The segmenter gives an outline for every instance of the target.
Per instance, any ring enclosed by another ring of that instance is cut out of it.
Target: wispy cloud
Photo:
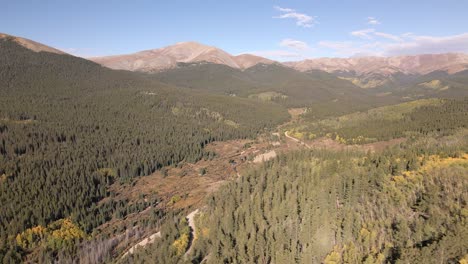
[[[307,57],[316,49],[310,47],[306,42],[289,38],[281,40],[277,45],[281,48],[276,49],[259,51],[247,52],[259,56],[266,57],[273,60],[279,61],[283,61],[303,59]]]
[[[277,6],[275,6],[273,7],[279,11],[288,13],[292,12],[296,12],[294,11],[296,10],[288,8],[284,8]]]
[[[435,53],[440,53],[455,52],[468,53],[468,33],[463,33],[456,35],[439,37],[431,36],[421,36],[409,35],[407,39],[400,43],[388,44],[390,45],[386,46],[385,53],[388,55],[401,55],[412,54]]]
[[[398,36],[391,34],[380,32],[375,32],[374,35],[376,35],[376,36],[388,39],[399,42],[402,41],[402,38]]]
[[[316,19],[313,17],[303,13],[300,13],[293,9],[289,8],[285,8],[277,6],[274,6],[274,8],[282,13],[278,16],[273,17],[275,18],[282,19],[292,19],[296,20],[296,25],[302,27],[309,28],[316,24]]]
[[[280,46],[297,50],[305,50],[309,48],[308,44],[305,42],[287,38],[289,39],[283,39],[279,44]]]
[[[456,35],[438,37],[434,36],[421,36],[410,34],[395,35],[386,33],[372,31],[366,33],[372,38],[362,38],[358,41],[321,41],[316,44],[321,48],[331,50],[335,55],[348,57],[351,56],[388,56],[409,55],[424,54],[447,53],[451,52],[456,53],[468,53],[468,33],[464,33]],[[381,37],[383,41],[377,41],[376,37]],[[362,34],[358,34],[360,37]]]
[[[374,17],[368,17],[367,20],[367,24],[374,25],[382,24]]]
[[[412,32],[407,32],[401,35],[403,37],[410,37],[414,35]]]
[[[350,35],[363,39],[368,40],[373,39],[376,37],[384,38],[387,39],[399,42],[403,39],[399,36],[387,33],[381,32],[379,32],[372,28],[367,28],[369,29],[364,29],[350,32]]]
[[[372,39],[372,33],[376,32],[375,31],[375,29],[369,28],[370,29],[365,29],[354,31],[350,33],[353,36],[358,37],[364,39]]]

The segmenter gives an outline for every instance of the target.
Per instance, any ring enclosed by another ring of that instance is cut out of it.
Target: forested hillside
[[[457,146],[444,150],[439,146],[435,148],[420,148],[429,142],[420,142],[420,147],[394,150],[378,155],[364,156],[349,154],[303,152],[281,157],[262,168],[251,172],[239,182],[227,187],[222,196],[214,197],[207,213],[209,233],[207,242],[213,250],[208,258],[211,263],[227,262],[320,263],[385,263],[437,263],[458,262],[467,252],[468,246],[466,238],[468,234],[466,203],[468,182],[467,171],[466,140],[463,145],[464,152],[460,152]]]
[[[467,131],[462,130],[450,136],[411,141],[380,153],[317,151],[300,151],[280,156],[269,162],[249,171],[237,181],[230,183],[207,201],[207,207],[197,220],[198,230],[195,236],[195,248],[190,256],[184,256],[178,248],[187,248],[188,244],[182,243],[184,235],[184,219],[166,224],[164,239],[130,258],[127,262],[150,263],[155,259],[165,263],[458,263],[468,255],[468,216]]]
[[[407,140],[381,152],[337,151],[322,149],[296,151],[281,155],[270,161],[245,171],[240,178],[229,183],[206,201],[207,205],[197,217],[197,229],[192,237],[186,237],[184,216],[163,225],[164,239],[126,259],[128,263],[151,263],[155,258],[164,263],[386,263],[456,263],[467,260],[468,212],[468,129],[467,110],[468,102],[466,98],[461,100],[437,99],[422,100],[382,107],[315,122],[314,127],[328,133],[334,129],[342,134],[336,140],[351,144],[360,143],[351,140],[347,142],[347,136],[351,139],[357,137],[351,132],[375,136],[375,141],[403,136]],[[303,125],[311,113],[307,113],[290,126]],[[310,136],[304,131],[293,130],[291,134],[299,138]],[[190,254],[183,254],[191,246]]]
[[[319,121],[315,121],[320,117],[320,112],[315,112],[315,108],[309,109],[307,113],[303,115],[304,122],[292,126],[291,130],[291,134],[301,139],[306,139],[310,140],[325,136],[346,144],[362,144],[398,138],[414,136],[424,136],[430,134],[434,134],[445,135],[453,133],[455,130],[468,127],[468,97],[458,99],[432,99],[420,100],[394,105],[375,108],[366,111],[358,112],[337,117],[326,118]]]
[[[435,97],[442,98],[456,98],[462,96],[466,96],[468,93],[468,88],[467,81],[468,71],[462,71],[452,74],[442,70],[438,70],[423,75],[417,74],[410,74],[396,73],[390,76],[369,76],[369,83],[376,82],[376,79],[383,84],[371,88],[367,87],[367,91],[374,94],[380,94],[391,95],[402,98],[410,98],[413,100],[418,99]],[[344,75],[346,79],[353,81],[354,80],[352,76],[351,77]],[[338,73],[337,73],[338,76],[344,76]]]
[[[87,60],[64,54],[34,51],[20,45],[8,36],[0,39],[0,259],[4,263],[295,263],[468,263],[468,106],[466,71],[451,75],[435,72],[422,76],[401,76],[401,86],[389,93],[384,86],[369,91],[323,71],[300,72],[278,64],[259,64],[243,70],[206,62],[179,63],[177,68],[154,74],[112,70]],[[343,148],[320,148],[311,144],[322,139]],[[365,145],[378,144],[388,140],[392,142],[377,150],[366,150]]]
[[[155,78],[163,82],[192,89],[234,96],[257,98],[266,101],[274,101],[289,107],[308,106],[312,104],[337,101],[344,102],[351,102],[355,104],[365,104],[372,100],[384,102],[395,102],[395,98],[376,98],[360,88],[345,80],[340,79],[326,72],[318,71],[303,73],[279,64],[258,64],[243,71],[223,65],[201,62],[188,64],[180,63],[178,68],[165,71],[155,74]]]
[[[116,203],[99,203],[100,200],[111,195],[107,187],[115,181],[131,183],[134,177],[146,175],[167,165],[198,160],[205,155],[203,148],[208,143],[217,140],[254,137],[259,133],[272,128],[289,118],[286,110],[278,105],[251,100],[189,91],[161,84],[140,74],[122,71],[113,71],[86,60],[67,55],[30,51],[7,38],[0,41],[0,258],[14,263],[38,248],[51,254],[64,247],[73,248],[73,244],[89,236],[95,227],[115,217],[116,210],[128,212]],[[152,202],[148,200],[145,205],[137,207],[143,209]],[[46,235],[54,230],[62,230],[62,235],[56,232]]]
[[[339,72],[329,73],[318,70],[312,70],[305,72],[300,72],[277,63],[269,64],[258,64],[244,70],[237,69],[224,65],[205,62],[179,63],[178,67],[154,74],[154,78],[162,82],[192,89],[212,92],[226,95],[255,98],[265,101],[274,101],[289,107],[313,107],[316,112],[322,112],[328,115],[368,109],[389,104],[427,98],[456,98],[468,96],[467,71],[462,71],[455,74],[449,74],[444,71],[436,71],[425,74],[404,74],[399,72],[389,76],[381,76],[376,74],[368,76],[369,80],[361,80],[357,82],[352,72]],[[363,81],[376,85],[369,88]],[[375,82],[382,83],[377,85]]]

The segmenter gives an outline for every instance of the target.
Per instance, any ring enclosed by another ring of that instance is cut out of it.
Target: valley
[[[214,156],[192,163],[186,163],[176,166],[165,167],[155,173],[139,178],[130,184],[115,184],[109,187],[111,192],[115,194],[111,199],[135,201],[142,197],[148,201],[155,195],[158,199],[158,203],[140,212],[128,215],[124,218],[116,221],[111,221],[97,228],[100,235],[111,234],[121,226],[130,226],[134,223],[146,218],[151,218],[153,207],[166,211],[188,212],[192,210],[198,210],[204,207],[207,198],[229,182],[237,181],[245,171],[273,158],[278,154],[282,154],[305,147],[295,139],[281,136],[276,131],[260,136],[253,140],[233,140],[209,143],[204,149]],[[140,238],[150,237],[149,241],[145,239],[141,240],[140,245],[155,242],[161,236],[159,228],[142,231],[136,237],[128,239],[125,243],[136,243]],[[302,113],[304,109],[289,109],[295,121],[299,118],[298,114]],[[279,130],[290,122],[278,126]],[[135,247],[130,254],[134,254]],[[102,203],[106,202],[105,198]]]
[[[221,49],[196,42],[182,42],[161,48],[128,54],[84,59],[28,39],[0,33],[0,260],[7,263],[395,263],[463,263],[468,253],[467,173],[468,133],[468,76],[466,55],[456,53],[384,57],[310,59],[293,62],[279,62],[252,54],[232,55]]]
[[[215,158],[198,162],[194,164],[185,164],[181,167],[164,169],[167,176],[156,173],[145,177],[139,180],[132,187],[126,186],[118,187],[121,191],[120,195],[130,197],[134,193],[141,195],[145,195],[153,190],[163,191],[158,194],[163,197],[161,203],[184,212],[196,210],[187,215],[191,227],[193,240],[195,231],[193,218],[196,213],[204,211],[206,198],[217,193],[221,188],[231,182],[238,182],[240,177],[253,168],[258,168],[259,164],[275,158],[277,154],[285,155],[289,152],[304,149],[337,152],[355,152],[370,153],[381,152],[388,148],[405,142],[407,138],[397,138],[385,141],[356,145],[347,145],[340,141],[325,137],[311,140],[302,140],[288,135],[287,127],[301,125],[306,122],[301,115],[305,114],[305,108],[289,109],[292,120],[278,127],[278,132],[274,132],[269,135],[263,135],[253,141],[246,140],[210,143],[205,149],[216,154]],[[131,221],[135,217],[141,218],[146,212],[142,211],[134,216],[129,216],[124,222]],[[185,258],[191,254],[192,246],[184,254]],[[199,172],[203,169],[203,175]],[[179,181],[183,178],[183,184]],[[224,178],[219,178],[220,174]],[[176,202],[173,197],[177,197]],[[160,232],[156,233],[160,237]]]

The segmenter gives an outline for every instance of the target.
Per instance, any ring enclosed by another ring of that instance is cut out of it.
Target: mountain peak
[[[245,69],[260,63],[264,63],[269,64],[274,62],[270,60],[262,57],[246,54],[234,56],[219,48],[192,41],[180,42],[175,44],[161,48],[143,51],[132,54],[113,56],[90,58],[94,61],[110,68],[137,71],[154,72],[177,67],[177,63],[181,62],[185,63],[200,62],[204,61],[219,64],[223,64],[236,69]]]

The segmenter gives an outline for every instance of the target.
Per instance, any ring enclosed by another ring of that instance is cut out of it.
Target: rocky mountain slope
[[[274,63],[271,60],[253,55],[245,54],[237,56],[233,56],[226,52],[218,48],[201,44],[196,42],[182,42],[169,46],[163,48],[143,51],[131,54],[102,57],[90,58],[93,61],[110,68],[135,71],[154,72],[177,67],[177,63],[187,63],[200,62],[204,61],[213,63],[226,65],[233,68],[240,69],[244,69],[260,63]]]

